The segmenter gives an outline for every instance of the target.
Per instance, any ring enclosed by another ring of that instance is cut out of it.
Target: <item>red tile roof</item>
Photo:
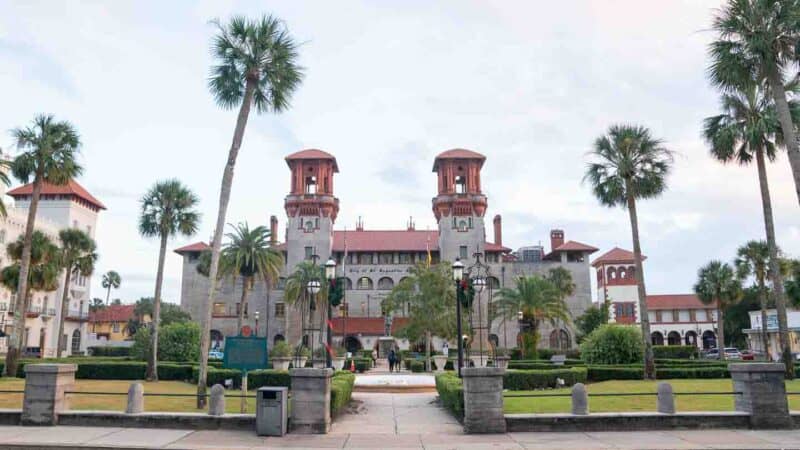
[[[585,244],[575,241],[569,241],[552,250],[557,252],[566,251],[579,251],[594,252],[598,251],[598,248]]]
[[[102,309],[89,313],[89,323],[108,322],[126,322],[134,317],[134,311],[135,305],[110,305]]]
[[[66,185],[56,185],[46,182],[43,185],[41,194],[46,195],[71,195],[79,198],[100,209],[108,209],[99,200],[90,194],[87,190],[74,180],[70,180]],[[12,197],[23,196],[30,196],[33,192],[33,183],[29,183],[13,189],[7,193]]]
[[[346,335],[359,334],[373,336],[383,336],[385,333],[385,319],[382,317],[350,317],[344,318],[340,317],[336,317],[332,319],[334,335],[348,334]],[[408,324],[408,318],[397,317],[392,320],[391,334],[393,334],[404,327]],[[345,329],[345,322],[346,324],[346,332]]]
[[[423,252],[428,249],[438,252],[438,231],[412,230],[373,230],[351,231],[334,231],[333,251],[345,251],[345,237],[348,252],[355,251],[412,251]],[[484,250],[493,251],[507,252],[511,249],[496,244],[486,242]]]
[[[200,241],[195,243],[184,246],[174,250],[174,252],[180,254],[194,252],[201,252],[205,250],[210,249],[210,246],[204,242]]]
[[[481,166],[487,157],[481,154],[471,150],[457,148],[445,151],[436,156],[433,167],[433,171],[436,172],[439,159],[477,159],[481,160]]]
[[[317,149],[306,149],[291,154],[285,157],[285,159],[287,162],[294,160],[333,160],[334,164],[334,172],[338,173],[338,166],[336,160],[334,156],[324,151]]]
[[[693,294],[666,294],[662,295],[647,295],[647,305],[648,309],[656,310],[687,309],[696,309],[715,308],[717,303],[712,303],[707,305],[701,302],[697,296]]]
[[[628,263],[632,263],[635,261],[634,254],[630,251],[622,249],[618,247],[617,246],[595,259],[592,263],[592,267],[597,267],[603,264]],[[646,256],[642,255],[642,261],[647,260]]]

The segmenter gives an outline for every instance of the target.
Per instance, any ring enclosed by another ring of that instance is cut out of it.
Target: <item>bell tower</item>
[[[474,151],[463,149],[452,149],[439,154],[434,160],[433,171],[438,175],[438,195],[432,199],[433,212],[438,222],[440,255],[443,261],[454,261],[457,257],[464,261],[472,261],[474,252],[484,252],[485,237],[484,216],[487,206],[487,199],[481,189],[480,172],[485,161],[485,156]]]

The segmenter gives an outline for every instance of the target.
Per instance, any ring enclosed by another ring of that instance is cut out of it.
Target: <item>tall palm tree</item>
[[[95,251],[96,247],[95,241],[86,233],[78,229],[69,228],[59,231],[60,249],[60,263],[65,272],[61,305],[61,311],[58,330],[58,339],[57,356],[62,357],[62,349],[66,349],[66,342],[64,334],[64,323],[68,313],[69,299],[68,293],[72,275],[91,276],[98,256]]]
[[[102,287],[107,289],[106,305],[108,305],[109,300],[110,296],[110,292],[112,288],[117,289],[121,286],[121,277],[117,271],[110,270],[104,274],[102,278]]]
[[[30,126],[12,130],[16,146],[23,152],[16,156],[11,164],[11,171],[15,178],[26,184],[31,180],[33,184],[20,261],[20,275],[17,292],[18,298],[23,298],[28,289],[29,273],[31,269],[32,242],[38,205],[44,183],[56,185],[64,185],[82,173],[82,168],[76,160],[80,144],[80,138],[73,125],[66,121],[56,121],[53,115],[38,115]],[[14,315],[14,329],[9,341],[4,370],[5,374],[15,374],[24,330],[24,314]]]
[[[201,215],[195,209],[199,201],[196,195],[179,181],[173,179],[158,182],[141,198],[141,212],[139,220],[139,231],[142,236],[160,238],[160,243],[152,320],[151,345],[148,361],[146,377],[149,380],[158,380],[157,365],[158,343],[161,297],[165,256],[168,239],[177,235],[190,236],[196,232]]]
[[[718,261],[712,261],[698,271],[698,280],[694,286],[694,290],[701,302],[707,305],[715,303],[717,311],[717,347],[719,351],[720,359],[725,359],[724,316],[725,310],[738,302],[743,296],[741,283],[734,270],[729,264]]]
[[[553,284],[561,300],[566,302],[566,298],[573,294],[576,286],[574,282],[570,271],[563,267],[558,267],[548,270],[547,279]],[[553,324],[557,329],[557,340],[559,349],[562,348],[560,325],[559,321],[555,320]]]
[[[327,298],[327,291],[328,283],[325,282],[324,271],[324,267],[317,265],[311,261],[301,261],[295,268],[294,272],[290,274],[286,281],[284,289],[284,298],[286,303],[292,306],[300,312],[301,322],[301,333],[305,332],[306,316],[312,324],[314,311],[323,310],[322,305],[324,305]],[[307,289],[308,283],[313,280],[320,281],[320,290],[313,301]],[[313,335],[308,337],[313,340]]]
[[[257,278],[268,284],[273,284],[277,279],[283,264],[283,256],[271,246],[270,231],[266,226],[259,226],[251,230],[246,222],[234,227],[234,231],[226,235],[229,241],[222,250],[222,263],[220,270],[223,275],[235,278],[240,276],[242,283],[242,292],[237,321],[237,330],[241,330],[247,302],[248,291],[252,289]]]
[[[766,355],[769,355],[769,342],[767,326],[768,289],[766,285],[766,281],[769,273],[770,258],[768,245],[766,241],[749,241],[738,249],[735,264],[739,277],[743,279],[752,276],[755,282],[755,286],[758,292],[758,297],[761,310],[761,331],[762,347]]]
[[[523,276],[516,279],[514,288],[505,287],[495,293],[493,303],[497,313],[503,317],[517,317],[520,312],[522,313],[522,321],[526,323],[529,337],[535,351],[539,338],[540,327],[543,322],[549,322],[560,321],[566,323],[571,323],[571,316],[567,305],[557,287],[549,280],[537,275],[527,277]]]
[[[636,205],[636,200],[658,197],[666,188],[666,178],[672,167],[673,156],[671,151],[664,147],[662,141],[653,137],[646,127],[632,125],[616,125],[610,127],[607,134],[596,139],[591,155],[594,160],[589,163],[584,180],[591,183],[594,195],[604,205],[610,207],[620,206],[628,209],[632,236],[639,301],[639,311],[644,350],[644,375],[646,379],[655,379],[655,367],[651,339],[649,319],[646,301],[646,293]]]
[[[725,91],[738,90],[743,86],[766,82],[776,107],[778,120],[783,133],[788,151],[788,157],[794,179],[797,197],[800,202],[800,151],[791,111],[785,88],[785,73],[797,73],[797,63],[800,58],[800,0],[731,0],[719,10],[713,21],[713,28],[717,34],[717,40],[710,45],[709,54],[711,61],[709,75],[712,82]],[[784,304],[778,304],[779,321],[786,320]],[[783,334],[786,325],[781,325]]]
[[[778,308],[779,323],[781,304],[785,313],[785,302],[774,225],[774,221],[766,168],[766,160],[774,161],[778,150],[786,141],[779,123],[773,101],[764,88],[756,84],[749,84],[739,90],[731,89],[722,95],[722,114],[704,119],[704,135],[713,157],[724,163],[735,161],[741,165],[747,165],[755,159],[758,175],[767,246],[769,254],[768,263],[769,276],[773,285],[772,295]],[[787,353],[783,358],[787,368],[787,376],[793,377],[794,373],[787,328],[785,334],[781,329],[779,334],[782,353]],[[789,104],[795,123],[800,122],[800,103],[793,100]],[[797,91],[797,84],[793,83],[787,88],[792,92]]]
[[[206,315],[202,321],[200,361],[198,384],[197,408],[205,407],[208,351],[210,345],[211,307],[216,286],[222,237],[233,179],[234,169],[251,108],[254,104],[258,113],[269,112],[279,113],[288,109],[291,96],[301,82],[304,70],[297,63],[297,46],[281,20],[272,16],[266,15],[254,20],[239,16],[231,18],[224,26],[219,20],[213,21],[219,30],[212,43],[212,53],[217,62],[211,69],[209,88],[218,105],[226,109],[239,108],[234,134],[222,178],[216,224],[211,246],[212,256],[209,270],[210,282],[206,308]]]

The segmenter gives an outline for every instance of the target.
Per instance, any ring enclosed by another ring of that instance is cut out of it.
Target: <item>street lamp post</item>
[[[312,313],[315,309],[315,304],[316,296],[320,290],[320,284],[319,280],[313,279],[308,282],[306,288],[308,293],[310,296],[309,326],[310,326],[309,331],[312,332],[309,337],[312,362],[313,366],[314,350],[313,324],[313,315]]]
[[[325,276],[328,281],[329,297],[327,301],[327,322],[326,326],[327,330],[327,339],[326,368],[332,368],[332,354],[331,356],[332,348],[332,307],[330,299],[330,292],[333,286],[332,285],[335,279],[336,262],[330,257],[325,264]]]
[[[473,287],[478,297],[478,324],[480,324],[480,328],[484,327],[482,315],[482,309],[480,303],[481,299],[480,295],[486,285],[486,279],[480,276],[476,276],[473,280]],[[481,366],[484,366],[484,358],[483,343],[484,339],[479,339],[479,352],[480,362]],[[487,329],[485,333],[488,338],[489,330]]]
[[[260,313],[257,310],[254,314],[255,324],[254,336],[257,337],[258,335],[258,325]]]
[[[458,297],[458,293],[459,285],[463,279],[464,265],[459,259],[457,259],[452,265],[453,277],[456,288],[456,301],[457,323],[457,350],[458,354],[457,369],[458,377],[461,377],[461,369],[463,365],[463,347],[464,347],[462,335],[462,307],[460,299]]]

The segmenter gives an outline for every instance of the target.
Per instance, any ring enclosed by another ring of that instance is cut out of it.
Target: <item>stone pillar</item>
[[[26,376],[24,394],[23,408],[21,418],[22,425],[56,425],[58,421],[58,413],[69,408],[68,407],[64,392],[73,388],[77,366],[73,364],[27,364],[24,368]]]
[[[129,388],[128,393],[126,411],[127,414],[131,414],[142,413],[144,410],[143,385],[138,382],[131,384]]]
[[[750,414],[750,426],[757,429],[774,428],[792,428],[793,424],[788,408],[788,404],[784,382],[784,365],[780,363],[741,363],[737,364],[729,364],[729,370],[733,383],[734,391],[742,393],[735,396],[735,411],[746,412]]]
[[[225,414],[225,390],[223,386],[219,384],[215,384],[210,391],[210,397],[208,414],[214,416],[221,416]]]
[[[331,395],[331,380],[334,370],[326,368],[300,368],[290,370],[291,384],[291,409],[290,432],[301,434],[327,434],[331,426],[330,407]]]
[[[662,382],[658,384],[657,393],[657,412],[665,414],[675,414],[675,405],[673,391],[670,383]]]
[[[588,404],[588,394],[586,390],[585,385],[581,383],[576,383],[573,387],[571,392],[572,406],[572,415],[588,415],[589,411]]]
[[[503,409],[503,377],[505,369],[493,367],[474,367],[472,368],[463,368],[462,372],[465,412],[464,421],[464,432],[469,433],[506,433],[506,424]]]

